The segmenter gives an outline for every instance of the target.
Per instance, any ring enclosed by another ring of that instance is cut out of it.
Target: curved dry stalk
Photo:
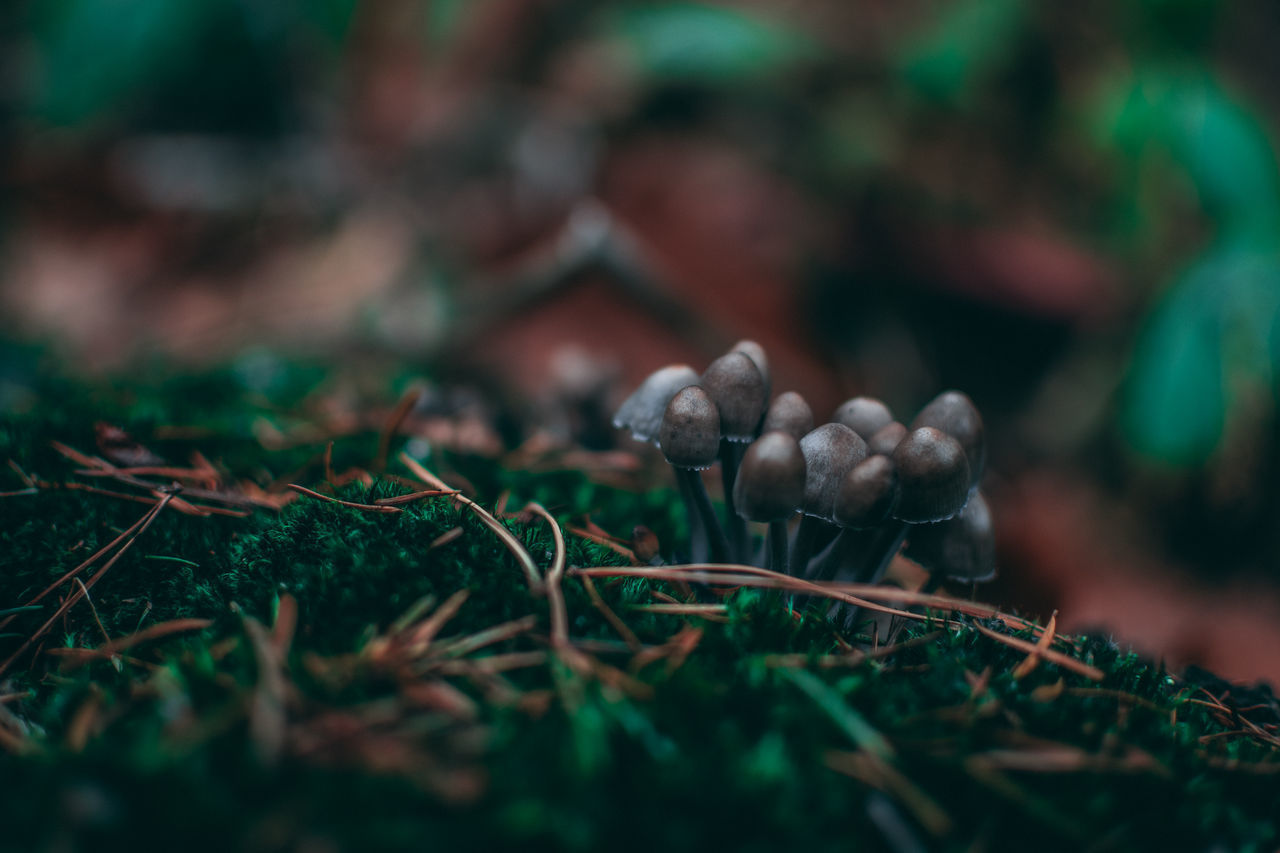
[[[959,627],[976,631],[1008,646],[1031,653],[1094,681],[1103,681],[1104,672],[1047,646],[1056,635],[1019,617],[1004,613],[991,606],[935,595],[861,584],[811,582],[752,566],[721,564],[692,564],[679,566],[629,568],[621,567],[596,567],[574,570],[575,574],[587,576],[621,576],[646,577],[657,580],[691,580],[728,586],[748,586],[778,589],[823,597],[908,619],[939,622],[949,627]],[[980,618],[993,618],[1035,631],[1042,642],[1037,644],[1003,634],[976,624],[949,619],[940,619],[875,603],[876,598],[962,613]]]
[[[524,572],[531,592],[535,595],[542,595],[546,593],[546,586],[532,557],[516,537],[496,518],[476,502],[459,493],[449,495],[455,503],[465,506],[475,514],[489,529],[495,533],[516,559]],[[452,492],[457,492],[406,453],[400,452],[399,460],[420,480],[436,489]]]
[[[567,609],[564,601],[561,584],[565,572],[566,554],[565,543],[561,529],[557,521],[546,509],[536,502],[528,502],[522,511],[531,512],[543,518],[551,527],[555,549],[553,563],[546,575],[546,591],[551,613],[551,626],[550,635],[553,648],[561,653],[571,648],[568,631]]]
[[[971,627],[986,636],[997,641],[1073,671],[1094,681],[1102,681],[1106,676],[1102,670],[1079,661],[1064,654],[1047,648],[1041,648],[1037,645],[1018,638],[1002,634],[974,623]]]
[[[403,511],[400,507],[380,504],[367,504],[343,500],[322,494],[296,484],[288,484],[288,488],[298,493],[317,499],[351,508],[380,513],[399,513]]]
[[[687,564],[672,566],[628,569],[624,567],[595,567],[573,570],[574,574],[597,576],[618,576],[645,577],[657,580],[681,581],[728,586],[748,586],[777,589],[823,597],[897,616],[926,622],[930,617],[880,605],[827,585],[809,581],[750,566],[731,564]],[[953,620],[932,620],[949,622]]]

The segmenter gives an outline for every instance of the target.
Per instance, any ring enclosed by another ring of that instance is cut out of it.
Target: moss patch
[[[706,618],[633,609],[688,598],[679,584],[597,577],[594,592],[629,632],[621,633],[572,571],[562,585],[575,656],[553,652],[548,598],[532,594],[511,554],[474,515],[444,499],[429,499],[387,516],[302,497],[278,513],[259,511],[246,518],[196,518],[165,510],[91,591],[95,612],[81,602],[0,679],[0,777],[11,781],[0,804],[5,843],[19,849],[134,847],[217,849],[565,849],[1012,849],[1032,842],[1047,849],[1273,849],[1280,840],[1280,763],[1273,710],[1204,676],[1185,681],[1098,638],[1066,638],[1055,648],[1106,673],[1099,684],[1049,662],[1016,679],[1026,654],[976,631],[969,617],[906,623],[888,651],[850,655],[817,601],[792,610],[778,593],[746,587],[724,594]],[[0,610],[21,605],[137,520],[147,506],[93,493],[49,489],[0,501]],[[126,393],[119,404],[55,407],[49,400],[0,426],[0,457],[49,482],[90,482],[47,444],[55,438],[91,451],[93,420],[111,417],[151,445],[174,407]],[[452,459],[489,501],[510,488],[513,508],[536,497],[563,522],[586,512],[615,532],[644,521],[669,539],[678,527],[669,493],[632,494],[593,484],[574,472],[542,476],[510,472],[490,460]],[[217,429],[164,446],[171,459],[197,446],[229,472],[265,485],[296,469],[306,485],[323,488],[318,444],[272,454],[255,441],[244,393],[227,393],[205,414]],[[87,648],[180,618],[211,619],[210,626],[138,644],[114,660],[50,653],[57,648]],[[38,610],[16,612],[0,634],[0,657],[8,658],[72,589],[65,585]],[[547,523],[506,521],[544,573],[555,555]],[[626,561],[611,549],[569,536],[569,566],[622,566]],[[393,479],[340,489],[339,497],[365,504],[409,489]],[[376,433],[339,441],[344,466],[372,458]],[[979,625],[1009,635],[1018,623],[992,619]],[[18,473],[6,469],[0,492],[22,488]],[[468,594],[448,620],[442,610],[461,589]],[[484,644],[496,625],[511,630]],[[456,539],[429,547],[457,527]]]

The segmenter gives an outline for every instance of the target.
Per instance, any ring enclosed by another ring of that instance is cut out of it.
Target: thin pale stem
[[[700,517],[708,535],[711,563],[729,563],[729,546],[723,529],[720,524],[699,473],[695,470],[675,468],[677,477],[685,480],[693,504],[692,511]]]
[[[686,508],[690,534],[690,554],[692,562],[706,562],[710,560],[710,541],[707,529],[700,512],[696,511],[697,499],[687,477],[683,477],[677,468],[677,484]]]
[[[767,537],[769,552],[769,569],[780,573],[788,574],[788,535],[786,521],[774,521],[769,524]]]
[[[721,472],[726,512],[726,533],[732,559],[739,562],[747,560],[749,556],[747,552],[748,544],[746,521],[737,514],[733,496],[737,473],[743,454],[743,444],[722,439],[720,445]]]
[[[815,516],[803,515],[791,547],[790,560],[791,573],[803,578],[807,572],[807,565],[813,548],[814,542],[822,528],[826,523]]]
[[[906,537],[909,527],[909,523],[893,520],[885,523],[873,530],[868,549],[857,573],[856,582],[876,585],[883,577]],[[846,629],[851,630],[856,626],[860,611],[859,607],[851,607],[845,622]]]

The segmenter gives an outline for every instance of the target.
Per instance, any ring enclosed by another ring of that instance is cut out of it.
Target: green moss
[[[651,649],[692,626],[702,634],[678,667],[664,657],[639,665],[576,576],[563,582],[570,637],[608,669],[580,672],[555,660],[489,677],[411,673],[380,664],[368,643],[423,599],[437,604],[463,588],[470,596],[439,634],[446,641],[532,614],[537,627],[467,656],[546,651],[551,619],[546,598],[532,595],[512,555],[472,514],[444,500],[424,501],[387,516],[302,497],[282,511],[241,519],[188,517],[166,510],[92,591],[97,614],[113,638],[180,616],[212,619],[211,628],[137,646],[119,668],[105,660],[61,671],[49,655],[23,659],[0,683],[7,732],[25,726],[0,753],[0,778],[11,781],[0,804],[5,843],[18,850],[115,847],[275,850],[317,845],[359,850],[448,849],[882,849],[916,842],[926,849],[1133,848],[1268,850],[1280,842],[1280,755],[1261,737],[1242,736],[1242,711],[1214,710],[1197,687],[1099,638],[1077,638],[1072,655],[1106,673],[1101,685],[1047,662],[1019,681],[1011,673],[1026,655],[962,625],[908,624],[895,654],[844,667],[778,666],[780,653],[811,661],[839,650],[836,635],[816,602],[794,617],[780,595],[744,588],[728,595],[724,622],[631,610],[674,587],[637,580],[595,581],[604,602]],[[0,609],[20,604],[137,520],[147,507],[84,492],[48,491],[0,502]],[[669,493],[632,495],[592,484],[572,471],[538,478],[474,459],[452,461],[489,496],[510,488],[513,507],[536,497],[565,521],[586,512],[614,531],[643,520],[671,542],[678,531]],[[55,408],[0,425],[0,452],[54,482],[71,478],[73,466],[46,449],[52,437],[90,447],[92,425],[81,408]],[[298,627],[287,659],[282,741],[269,737],[273,698],[245,618],[270,625],[285,593],[298,603]],[[237,466],[279,474],[283,462],[228,426],[229,433],[195,441],[235,449]],[[97,647],[103,638],[91,611],[77,604],[48,644]],[[554,553],[548,524],[506,522],[545,572]],[[474,705],[458,712],[414,697],[410,687],[442,678]],[[18,613],[0,641],[4,658],[47,618],[48,610]],[[569,536],[569,565],[619,565],[615,552]],[[389,480],[349,487],[341,497],[362,503],[404,490]],[[456,526],[463,535],[435,549],[429,544]],[[118,422],[147,433],[126,407]],[[368,435],[350,443],[372,453]]]

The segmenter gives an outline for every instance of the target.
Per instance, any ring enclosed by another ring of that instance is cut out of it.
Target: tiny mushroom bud
[[[828,423],[813,430],[804,436],[799,444],[805,459],[807,472],[802,509],[805,514],[831,521],[835,498],[842,480],[849,470],[866,458],[866,443],[853,430],[843,424]]]
[[[748,520],[766,522],[785,520],[795,513],[804,497],[806,478],[805,459],[798,442],[786,432],[773,431],[765,433],[750,445],[742,461],[735,485],[734,500],[738,514]]]
[[[866,441],[878,431],[893,421],[893,417],[887,406],[881,401],[872,397],[860,396],[846,401],[837,409],[832,418],[833,422],[842,423],[857,433]]]
[[[880,429],[867,440],[869,453],[887,456],[891,456],[896,447],[908,433],[907,428],[899,422],[893,421]]]
[[[885,455],[870,455],[850,469],[841,480],[833,506],[833,523],[842,530],[834,543],[828,548],[825,557],[818,560],[808,573],[811,579],[828,580],[857,557],[860,551],[873,550],[880,539],[897,537],[901,522],[894,522],[895,529],[880,537],[878,529],[872,530],[888,519],[897,497],[897,477],[893,461]]]
[[[898,502],[892,517],[913,524],[937,521],[952,517],[962,509],[969,494],[970,474],[964,450],[954,438],[933,427],[923,427],[913,431],[897,446],[891,458],[897,469],[900,489]]]
[[[806,480],[805,458],[796,439],[782,430],[765,433],[750,446],[743,458],[734,487],[733,497],[737,512],[742,518],[769,523],[768,540],[769,565],[774,571],[788,572],[787,535],[786,521],[798,509],[803,498]]]
[[[632,549],[638,560],[643,563],[651,563],[658,557],[660,549],[658,537],[651,529],[643,525],[636,525],[633,529],[631,537]]]
[[[659,433],[659,445],[665,457],[675,471],[677,481],[686,500],[691,531],[699,528],[707,534],[711,560],[725,563],[729,554],[729,545],[698,471],[710,467],[716,460],[720,447],[720,416],[714,403],[703,388],[693,385],[682,389],[675,394],[666,408]]]
[[[871,455],[851,469],[842,480],[834,505],[834,520],[839,526],[858,529],[871,527],[887,520],[897,496],[897,474],[892,460],[886,455]]]
[[[844,424],[828,423],[811,431],[800,440],[800,447],[806,461],[806,482],[801,510],[804,515],[792,544],[789,562],[791,573],[805,575],[810,572],[809,558],[817,539],[825,532],[834,532],[832,524],[835,500],[842,481],[848,471],[867,457],[865,441]]]
[[[753,362],[759,371],[763,379],[765,392],[764,397],[767,401],[771,392],[771,375],[769,361],[763,347],[755,341],[746,339],[738,341],[732,348],[730,352],[741,352],[747,355]]]
[[[693,384],[676,392],[666,407],[658,434],[659,444],[666,459],[675,468],[698,470],[709,468],[718,458],[721,417],[714,402],[704,389]]]
[[[767,403],[764,378],[753,360],[744,352],[732,352],[713,361],[702,375],[700,383],[719,410],[722,435],[728,442],[747,443],[754,439]]]
[[[744,560],[748,546],[746,524],[736,512],[733,503],[734,486],[738,468],[745,445],[755,439],[768,401],[765,379],[755,361],[746,352],[736,351],[716,359],[704,372],[700,382],[720,411],[720,455],[723,490],[726,499],[727,529],[731,559]]]
[[[912,430],[922,427],[933,427],[953,437],[963,448],[969,465],[972,487],[976,487],[981,478],[985,463],[985,432],[981,416],[971,399],[963,392],[951,390],[939,394],[917,414],[911,425]]]
[[[798,441],[814,428],[814,418],[811,408],[801,395],[792,390],[781,394],[776,397],[766,412],[762,426],[762,433],[778,430],[789,433]]]
[[[639,387],[621,404],[613,418],[614,427],[629,429],[636,440],[656,444],[666,408],[673,396],[683,388],[698,384],[698,374],[689,365],[677,364],[661,368],[649,375]]]
[[[982,494],[978,492],[973,495],[960,514],[951,519],[933,524],[920,525],[912,529],[905,548],[906,555],[930,570],[935,581],[943,576],[966,583],[990,581],[996,574],[994,558],[995,543],[994,531],[988,506]]]

